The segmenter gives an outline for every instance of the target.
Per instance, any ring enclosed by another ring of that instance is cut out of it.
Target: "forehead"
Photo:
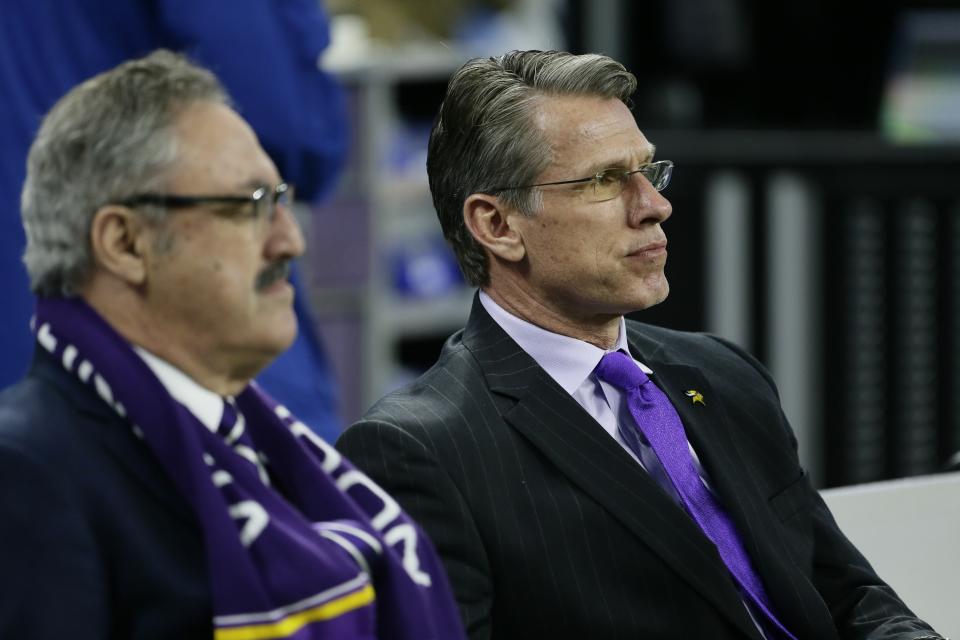
[[[181,112],[175,122],[174,130],[177,137],[178,158],[174,165],[170,182],[173,189],[232,189],[263,184],[272,185],[280,180],[275,166],[263,149],[251,127],[234,111],[226,105],[210,102],[200,102],[188,106]]]
[[[551,149],[553,162],[550,171],[597,169],[622,163],[638,163],[652,159],[653,147],[638,128],[632,114],[624,103],[614,98],[575,96],[550,96],[542,99],[537,108],[536,119]]]

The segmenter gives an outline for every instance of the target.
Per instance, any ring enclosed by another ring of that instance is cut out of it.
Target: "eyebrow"
[[[592,176],[607,169],[623,167],[631,169],[636,168],[631,160],[622,158],[617,160],[606,160],[593,164],[588,170]],[[652,162],[655,156],[656,150],[656,145],[650,144],[647,148],[645,153],[642,157],[640,164]]]
[[[252,192],[262,188],[272,189],[277,184],[285,182],[283,178],[280,178],[278,182],[271,182],[268,180],[263,180],[259,178],[253,178],[241,184],[239,188],[248,189]]]

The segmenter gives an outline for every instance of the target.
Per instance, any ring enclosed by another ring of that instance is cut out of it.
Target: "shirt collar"
[[[510,313],[497,304],[491,297],[481,290],[479,296],[482,305],[498,325],[527,353],[570,395],[577,390],[591,374],[607,351],[581,340],[549,331],[526,321]],[[621,316],[617,342],[611,351],[622,351],[629,355],[630,351],[626,337],[625,320]],[[642,370],[648,375],[654,373],[648,367],[638,362]]]
[[[201,386],[183,372],[166,361],[138,346],[133,345],[134,349],[157,377],[170,395],[178,402],[188,409],[201,423],[213,432],[217,432],[223,413],[223,398],[214,392]]]

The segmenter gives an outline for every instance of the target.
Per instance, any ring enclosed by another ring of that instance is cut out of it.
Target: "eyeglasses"
[[[605,169],[592,176],[584,178],[544,183],[506,187],[500,187],[490,190],[496,192],[537,187],[571,184],[582,184],[580,191],[588,202],[601,202],[613,199],[621,194],[632,176],[638,173],[648,180],[657,191],[661,191],[667,187],[670,182],[674,165],[672,161],[664,160],[655,162],[642,164],[636,169],[611,168]]]
[[[271,220],[275,217],[278,206],[290,209],[294,200],[294,185],[282,182],[273,187],[258,187],[250,196],[230,195],[202,195],[194,196],[159,194],[150,193],[134,195],[118,203],[123,206],[134,207],[141,205],[153,205],[171,208],[186,208],[208,204],[235,205],[252,204],[253,218],[260,220]]]

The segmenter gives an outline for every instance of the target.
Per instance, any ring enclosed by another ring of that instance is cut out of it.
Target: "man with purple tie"
[[[625,320],[624,315],[657,304],[668,295],[664,224],[673,212],[662,192],[670,182],[674,163],[655,157],[655,146],[639,129],[627,105],[637,81],[623,66],[606,56],[527,51],[470,61],[453,75],[431,135],[427,165],[437,217],[468,281],[479,288],[466,328],[449,339],[437,364],[412,385],[384,398],[341,436],[337,446],[392,494],[428,530],[445,562],[469,635],[475,640],[595,638],[661,640],[921,640],[941,637],[910,611],[841,532],[798,462],[795,438],[783,415],[772,378],[756,360],[736,346],[714,336],[678,332]]]

